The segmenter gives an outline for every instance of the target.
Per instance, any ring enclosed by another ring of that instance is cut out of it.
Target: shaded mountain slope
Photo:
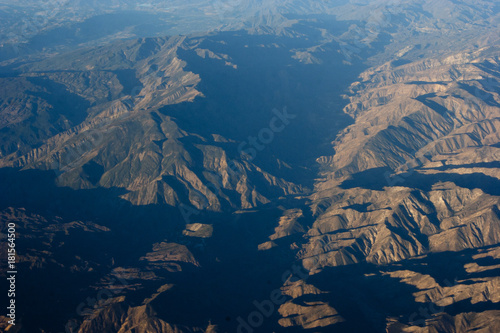
[[[224,13],[236,13],[236,20],[221,19],[220,32],[184,37],[131,39],[54,55],[43,60],[12,60],[1,76],[0,228],[3,234],[12,220],[18,228],[19,269],[23,272],[19,298],[34,305],[19,310],[21,331],[136,332],[494,332],[499,331],[500,207],[500,126],[498,6],[494,1],[349,1],[332,3],[289,0],[228,2]],[[219,16],[207,2],[201,3],[194,15]],[[176,11],[190,11],[192,7],[175,2]],[[1,329],[7,327],[5,317],[0,317]],[[206,25],[203,19],[187,28]],[[46,307],[47,298],[58,301]]]

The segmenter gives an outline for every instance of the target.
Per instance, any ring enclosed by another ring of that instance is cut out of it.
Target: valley
[[[19,325],[12,327],[0,313],[0,328],[8,332],[246,332],[496,332],[500,327],[500,190],[500,62],[498,8],[494,1],[405,1],[390,5],[377,1],[313,4],[309,1],[289,0],[264,2],[244,1],[229,8],[240,20],[222,18],[225,27],[200,34],[198,29],[177,35],[153,22],[158,33],[107,39],[84,32],[81,39],[61,47],[38,34],[45,51],[30,50],[17,58],[1,57],[0,70],[0,227],[3,235],[9,223],[16,223],[19,275],[17,284]],[[195,13],[206,18],[207,7]],[[183,20],[164,24],[180,27]],[[123,32],[123,28],[111,22],[109,26]]]

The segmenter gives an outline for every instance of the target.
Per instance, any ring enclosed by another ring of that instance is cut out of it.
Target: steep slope
[[[0,236],[12,221],[18,230],[19,299],[30,307],[19,306],[20,331],[137,332],[491,332],[499,331],[500,207],[500,125],[498,5],[493,1],[356,1],[332,2],[253,1],[211,2],[172,3],[174,13],[190,12],[177,20],[191,30],[208,23],[203,19],[192,23],[192,17],[208,16],[223,32],[184,37],[130,39],[52,56],[42,60],[13,61],[1,75]],[[0,317],[0,328],[7,329],[6,317]],[[151,1],[153,10],[164,10]],[[47,307],[46,299],[57,300]]]
[[[314,220],[307,232],[297,256],[317,284],[307,281],[320,290],[329,286],[321,281],[336,275],[337,266],[370,265],[359,270],[376,280],[387,274],[421,290],[413,293],[415,302],[429,304],[425,316],[408,308],[406,317],[392,317],[386,313],[374,310],[372,301],[364,297],[349,306],[360,310],[367,324],[375,330],[397,332],[444,332],[495,331],[497,311],[484,311],[498,309],[496,266],[479,267],[475,260],[483,255],[478,254],[461,262],[462,270],[450,269],[454,277],[433,285],[428,283],[442,274],[431,269],[425,277],[414,270],[412,260],[420,260],[424,265],[433,263],[431,253],[451,253],[481,248],[489,262],[496,256],[492,254],[498,249],[500,229],[500,175],[498,166],[500,137],[499,53],[498,46],[476,47],[460,51],[441,49],[437,55],[418,60],[418,50],[399,53],[390,61],[367,70],[352,84],[345,112],[353,117],[355,122],[344,130],[333,143],[335,155],[319,157],[323,176],[316,185],[311,204]],[[293,325],[302,327],[323,326],[323,320],[315,317],[315,303],[330,300],[330,306],[337,303],[329,297],[316,296],[300,313],[309,313],[309,321],[296,321]],[[304,302],[298,294],[282,308],[283,326],[290,326],[288,307]],[[341,311],[346,306],[338,304],[332,311],[342,316],[354,309]],[[334,325],[340,329],[354,330],[344,319]],[[391,295],[378,296],[378,302],[389,302]],[[402,303],[403,309],[410,304],[409,300]],[[452,265],[442,262],[444,268]],[[403,288],[396,284],[390,288]]]
[[[268,202],[270,197],[287,195],[302,192],[301,187],[272,175],[253,164],[242,159],[237,152],[238,144],[215,133],[206,138],[194,133],[189,133],[179,128],[175,119],[159,111],[167,105],[191,102],[202,95],[196,88],[200,81],[200,76],[183,69],[187,64],[176,55],[179,47],[189,48],[184,38],[144,39],[90,51],[78,52],[20,68],[24,76],[63,85],[66,90],[84,100],[90,107],[85,111],[88,115],[84,121],[65,131],[56,132],[42,144],[31,144],[33,150],[26,152],[27,139],[17,136],[24,146],[10,150],[2,160],[2,166],[56,170],[59,174],[59,184],[74,188],[113,187],[125,188],[130,192],[123,197],[136,204],[165,204],[176,206],[182,203],[191,205],[198,209],[221,210],[223,206],[249,208]],[[18,125],[33,136],[41,130],[37,127],[45,125],[32,117]],[[27,110],[34,110],[36,104],[27,100],[16,113],[6,108],[3,112],[11,114],[11,124]],[[210,58],[219,58],[224,64],[226,56],[220,57],[212,52]],[[16,90],[6,90],[6,95]]]

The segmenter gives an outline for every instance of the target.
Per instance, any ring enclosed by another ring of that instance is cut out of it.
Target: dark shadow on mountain
[[[438,95],[435,93],[430,93],[428,94],[422,95],[415,98],[415,99],[436,112],[442,116],[449,119],[449,115],[450,111],[448,111],[445,107],[438,103],[430,99],[434,98]]]
[[[131,238],[136,238],[133,234],[137,232],[143,235],[147,235],[151,240],[155,238],[161,239],[161,234],[173,230],[183,230],[183,224],[180,212],[176,208],[165,205],[158,205],[136,206],[119,197],[128,191],[118,188],[101,188],[77,190],[66,187],[57,187],[56,182],[56,177],[53,171],[29,170],[22,171],[10,168],[1,168],[0,173],[0,210],[10,207],[26,209],[30,213],[41,214],[49,218],[59,217],[66,221],[90,221],[112,229],[114,234],[122,236],[128,233]],[[133,253],[134,249],[124,248],[123,251]]]
[[[0,211],[10,208],[25,209],[28,215],[34,214],[41,217],[42,224],[20,226],[19,231],[27,230],[34,235],[48,235],[50,228],[73,222],[83,223],[81,227],[71,227],[68,234],[54,232],[50,245],[44,244],[46,237],[32,239],[23,237],[18,240],[18,253],[24,253],[29,249],[49,249],[53,260],[38,269],[21,263],[19,269],[23,271],[18,299],[32,305],[18,309],[21,318],[30,318],[31,323],[25,323],[27,331],[33,331],[41,327],[48,331],[61,331],[69,318],[84,319],[76,313],[77,306],[89,297],[95,297],[98,290],[90,287],[97,284],[116,267],[133,267],[147,273],[146,262],[138,260],[151,250],[154,243],[161,241],[185,244],[196,256],[202,267],[182,264],[182,272],[174,273],[163,270],[154,270],[160,280],[132,279],[127,283],[140,286],[138,290],[124,293],[130,306],[140,306],[145,297],[149,297],[164,283],[173,283],[177,287],[160,295],[151,303],[161,318],[172,324],[205,327],[210,319],[228,331],[235,331],[238,317],[244,317],[256,310],[253,300],[267,300],[272,291],[281,287],[283,272],[287,271],[295,260],[294,252],[289,250],[291,242],[304,241],[299,235],[278,241],[282,246],[266,251],[258,251],[258,245],[268,240],[283,212],[279,204],[290,205],[287,200],[293,200],[293,207],[302,207],[306,213],[308,208],[303,201],[288,199],[263,206],[260,210],[228,214],[201,212],[194,214],[189,221],[212,224],[215,230],[211,239],[184,238],[181,233],[186,225],[178,209],[164,205],[134,206],[119,197],[127,192],[119,188],[102,188],[78,190],[56,186],[56,176],[52,171],[26,170],[3,168],[0,172]],[[92,270],[79,271],[85,260],[91,264]],[[111,230],[92,231],[94,223]],[[305,224],[312,224],[313,218],[307,213]],[[48,307],[43,305],[47,299],[57,300]],[[87,171],[91,175],[94,166],[88,164]],[[278,321],[269,319],[267,326]]]
[[[331,92],[347,90],[349,80],[354,79],[364,67],[360,63],[350,67],[343,64],[341,55],[335,52],[328,52],[318,55],[325,62],[321,65],[304,65],[291,57],[290,49],[308,47],[314,44],[314,39],[308,41],[303,39],[264,35],[250,35],[245,32],[220,33],[202,41],[198,48],[229,55],[228,61],[238,66],[236,69],[226,65],[226,61],[207,57],[203,58],[190,50],[179,50],[179,56],[188,64],[186,69],[200,75],[201,81],[197,87],[205,96],[190,103],[168,106],[161,109],[164,114],[175,117],[180,127],[187,131],[208,137],[213,133],[242,142],[247,142],[245,149],[253,147],[251,136],[257,139],[264,129],[269,133],[272,118],[276,118],[276,112],[283,114],[285,109],[290,116],[282,128],[283,121],[278,120],[275,124],[281,129],[273,134],[266,144],[258,142],[257,155],[253,162],[274,176],[289,172],[267,162],[278,159],[297,167],[292,169],[301,170],[300,166],[316,168],[315,157],[332,152],[330,143],[338,131],[350,124],[352,120],[341,111],[347,102]],[[310,180],[310,176],[292,175]]]
[[[272,291],[281,288],[283,273],[290,269],[295,258],[294,253],[288,250],[289,246],[278,247],[265,251],[258,251],[258,245],[268,240],[267,236],[272,233],[275,223],[259,223],[265,221],[277,221],[283,212],[272,205],[259,211],[239,213],[217,217],[223,221],[214,226],[214,233],[212,238],[206,240],[206,249],[202,256],[207,259],[199,270],[179,277],[179,284],[173,289],[157,297],[152,304],[159,317],[170,323],[180,325],[205,325],[208,319],[220,326],[221,332],[236,332],[239,324],[237,318],[242,317],[245,321],[249,314],[257,310],[253,302],[268,300]],[[272,325],[278,321],[267,317],[263,327],[280,329]],[[273,310],[273,316],[278,316],[277,307]]]
[[[452,316],[455,316],[462,313],[481,313],[487,311],[496,310],[500,310],[500,306],[498,303],[486,302],[479,302],[472,305],[470,299],[467,299],[462,301],[457,302],[444,308],[444,312]]]
[[[410,259],[402,261],[390,268],[390,270],[398,270],[405,269],[425,275],[429,275],[442,287],[450,287],[456,284],[468,284],[462,280],[483,279],[498,276],[498,269],[489,269],[484,271],[468,273],[464,266],[468,263],[476,263],[482,267],[494,266],[500,264],[500,259],[496,259],[491,256],[475,259],[474,256],[487,250],[499,246],[493,245],[475,249],[467,249],[455,252],[450,251],[435,253],[429,253],[423,258]],[[478,283],[474,281],[470,283]]]
[[[415,173],[411,175],[402,174],[401,177],[405,178],[405,181],[400,186],[420,189],[426,191],[432,191],[432,186],[440,182],[451,182],[462,188],[466,188],[471,190],[476,189],[480,189],[485,193],[496,196],[500,195],[500,181],[496,178],[480,173],[464,174],[449,173],[427,174]]]
[[[87,116],[87,110],[90,105],[88,101],[74,93],[69,92],[65,86],[47,79],[38,77],[28,77],[27,80],[39,87],[39,91],[30,91],[26,90],[22,92],[23,96],[23,100],[32,100],[19,112],[27,112],[26,118],[19,122],[11,124],[0,129],[0,150],[3,155],[7,155],[16,152],[23,154],[34,148],[39,147],[47,139],[55,135],[83,122]],[[15,91],[12,96],[20,95],[21,92]],[[19,88],[14,86],[14,90]]]
[[[31,95],[37,96],[48,102],[53,107],[50,112],[50,123],[55,125],[60,130],[66,129],[67,125],[62,123],[60,118],[61,116],[70,121],[70,126],[76,126],[85,120],[90,103],[86,100],[78,95],[70,92],[64,85],[45,78],[37,77],[29,77],[28,80],[34,84],[39,86],[48,92],[30,92]]]
[[[325,268],[321,274],[313,275],[307,279],[307,283],[311,284],[322,290],[329,290],[328,294],[317,295],[319,299],[326,302],[337,311],[346,321],[325,328],[314,329],[313,332],[339,332],[343,333],[354,332],[385,332],[386,317],[391,316],[408,316],[418,309],[421,304],[416,303],[412,294],[419,290],[415,287],[410,285],[397,283],[394,278],[380,274],[379,269],[376,265],[365,263],[360,264]]]
[[[347,321],[323,328],[315,328],[310,332],[385,332],[386,317],[396,317],[403,323],[419,325],[432,316],[442,312],[454,316],[461,313],[478,312],[500,309],[498,305],[490,302],[471,303],[469,298],[445,307],[441,307],[429,302],[424,303],[416,302],[413,294],[421,290],[414,286],[403,282],[398,278],[392,278],[380,272],[403,271],[407,270],[430,276],[442,287],[452,287],[458,283],[462,285],[478,283],[470,281],[460,281],[465,279],[482,278],[498,276],[498,270],[487,271],[479,273],[467,273],[464,264],[481,261],[481,266],[488,266],[498,264],[500,260],[488,257],[478,261],[472,257],[484,250],[492,246],[479,249],[475,249],[453,252],[431,253],[422,258],[410,259],[383,266],[379,266],[367,263],[326,268],[320,273],[307,278],[307,283],[313,285],[321,290],[329,290],[327,294],[301,296],[293,301],[297,304],[308,302],[319,301],[326,302],[337,311]],[[294,329],[290,332],[299,332],[304,330]]]
[[[96,186],[104,173],[104,167],[92,160],[82,166],[82,170],[84,174],[84,178],[86,178],[89,182],[95,186]]]
[[[50,235],[52,229],[57,230],[64,223],[82,222],[84,227],[70,227],[68,236],[54,231],[49,249],[49,261],[39,269],[21,263],[18,268],[22,272],[19,284],[19,301],[31,306],[18,309],[22,318],[30,318],[30,322],[24,322],[27,331],[37,331],[41,326],[51,331],[61,331],[67,319],[75,315],[78,304],[87,298],[95,296],[97,291],[89,288],[115,267],[122,266],[126,267],[138,261],[139,257],[150,251],[153,243],[169,239],[172,233],[179,233],[185,226],[179,211],[175,208],[164,205],[135,206],[120,198],[126,191],[116,188],[102,188],[83,190],[76,190],[56,186],[56,175],[51,171],[29,170],[21,171],[10,168],[2,168],[0,172],[0,211],[11,207],[25,210],[28,215],[34,214],[44,223],[37,225],[23,224],[18,226],[19,233],[24,230],[39,236],[34,238],[22,237],[18,240],[16,250],[21,254],[30,249],[43,249],[50,245],[37,243],[45,240],[41,235]],[[95,224],[109,228],[109,231],[96,232],[85,230]],[[93,270],[85,271],[74,270],[85,261],[89,261]],[[45,306],[48,299],[54,300],[49,307]]]
[[[0,78],[8,78],[19,77],[20,73],[21,74],[19,71],[15,70],[14,69],[12,65],[6,65],[4,66],[0,66]]]
[[[117,77],[123,87],[122,93],[126,95],[135,96],[140,92],[143,87],[143,85],[139,79],[137,78],[135,70],[129,69],[118,70],[112,71]]]
[[[344,189],[349,189],[358,187],[375,190],[383,190],[384,186],[388,186],[391,184],[391,180],[390,176],[392,173],[392,169],[388,167],[382,167],[378,168],[374,168],[370,169],[354,174],[348,179],[343,182],[340,187]]]
[[[368,209],[368,207],[372,204],[370,203],[366,203],[362,204],[353,204],[349,206],[342,207],[342,209],[351,209],[355,210],[359,212],[369,212],[373,211]]]
[[[458,252],[451,252],[451,251],[436,253],[428,253],[424,258],[418,259],[410,259],[399,262],[398,265],[390,268],[392,270],[402,270],[404,269],[412,271],[425,275],[429,275],[442,287],[449,287],[454,285],[457,280],[465,279],[468,274],[463,266],[467,263],[473,261],[471,257],[473,253],[478,253],[474,250],[466,250]]]
[[[477,188],[488,194],[497,196],[500,195],[500,181],[496,178],[480,173],[463,174],[451,173],[424,174],[417,172],[409,172],[395,175],[391,174],[391,168],[375,168],[354,174],[350,179],[344,181],[340,186],[342,189],[349,189],[358,187],[368,189],[381,191],[384,187],[397,186],[419,189],[425,191],[431,191],[433,186],[438,183],[451,182],[462,188],[475,189]],[[497,162],[492,162],[492,164],[486,164],[490,167],[495,167]]]
[[[472,64],[481,70],[482,70],[486,72],[495,77],[499,77],[498,68],[497,66],[493,64],[488,61],[484,61],[479,63],[474,63]]]
[[[493,144],[492,143],[491,147],[500,148],[500,141],[499,143]]]
[[[250,313],[257,311],[253,301],[265,301],[269,299],[272,291],[279,290],[283,282],[283,274],[290,270],[295,258],[293,251],[289,251],[291,243],[301,241],[301,235],[290,236],[289,238],[277,240],[279,246],[266,251],[258,251],[258,245],[267,241],[284,210],[278,204],[289,205],[293,203],[286,200],[279,203],[274,203],[264,206],[261,210],[243,211],[232,214],[213,214],[193,217],[193,222],[211,223],[214,227],[213,236],[203,241],[203,249],[196,253],[201,265],[197,270],[186,270],[181,274],[168,276],[168,282],[175,284],[175,288],[159,295],[151,304],[159,317],[169,323],[184,326],[204,326],[209,320],[218,325],[222,332],[236,332],[239,323],[238,318],[247,318]],[[277,323],[279,315],[275,306],[271,318],[266,318],[263,327],[278,331],[280,327]],[[294,207],[301,207],[307,216],[300,222],[306,225],[312,224],[313,219],[304,202],[293,200]],[[184,238],[183,242],[191,240]]]
[[[398,59],[391,62],[391,64],[392,67],[397,67],[402,66],[413,62],[411,60],[403,59]]]
[[[482,87],[482,89],[473,86],[467,85],[469,84],[459,82],[458,84],[460,88],[466,91],[472,95],[478,98],[490,106],[499,107],[500,105],[495,99],[493,93],[496,93],[499,89],[500,83],[497,81],[493,81],[484,79],[482,80],[478,80]]]
[[[409,85],[417,85],[432,84],[447,85],[448,83],[444,81],[410,81],[408,82],[404,82],[404,84]]]
[[[485,162],[469,164],[453,165],[445,165],[438,167],[426,168],[426,170],[429,169],[443,171],[460,168],[500,168],[500,161],[494,161],[492,162]]]

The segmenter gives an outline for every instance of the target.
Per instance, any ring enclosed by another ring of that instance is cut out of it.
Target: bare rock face
[[[426,328],[412,326],[408,327],[400,327],[390,326],[387,331],[392,332],[395,328],[395,332],[472,332],[494,332],[498,330],[499,326],[498,318],[499,312],[497,311],[486,311],[481,313],[464,313],[453,317],[448,315],[442,315],[428,322]]]
[[[480,81],[485,80],[495,82],[499,79],[485,68],[489,66],[498,66],[499,57],[487,48],[472,54],[459,53],[438,59],[419,61],[396,67],[387,64],[366,72],[361,76],[362,80],[352,86],[353,95],[345,111],[355,118],[355,123],[346,129],[335,142],[336,153],[328,165],[336,176],[355,173],[378,167],[399,168],[407,162],[411,168],[411,162],[421,165],[438,156],[464,152],[469,148],[491,146],[498,142],[498,93],[490,90],[494,86],[482,87]],[[359,148],[353,150],[353,145]]]
[[[157,12],[176,22],[169,30],[204,27],[208,20],[224,19],[212,33],[178,37],[130,38],[106,44],[106,39],[67,48],[51,48],[32,56],[0,63],[0,238],[5,239],[9,223],[15,223],[20,302],[18,327],[9,326],[7,318],[0,316],[0,330],[11,332],[59,331],[124,333],[265,332],[499,332],[500,328],[500,45],[498,4],[491,1],[336,1],[275,0],[196,4],[177,1]],[[195,24],[179,14],[187,10],[186,17],[201,16]],[[0,271],[0,288],[6,286],[5,270]],[[2,241],[0,250],[6,252],[8,244]]]
[[[275,228],[275,233],[269,237],[272,241],[283,237],[289,236],[295,233],[304,233],[305,231],[302,225],[298,222],[303,216],[303,212],[299,209],[285,211],[279,222],[279,226]]]
[[[182,233],[186,236],[194,237],[209,238],[212,236],[213,232],[213,226],[211,225],[203,224],[199,223],[196,223],[192,224],[188,224],[187,223],[186,228]]]
[[[345,321],[338,312],[327,303],[319,301],[304,301],[300,299],[308,295],[318,295],[325,293],[313,286],[306,284],[302,279],[295,282],[288,281],[282,288],[282,294],[292,297],[293,299],[281,305],[278,311],[283,318],[279,319],[279,324],[284,327],[298,326],[307,329],[329,326],[333,324]]]
[[[499,206],[497,185],[500,175],[493,161],[500,152],[497,122],[499,93],[481,85],[482,79],[498,82],[497,75],[485,68],[498,63],[498,55],[494,48],[484,48],[474,52],[468,51],[394,66],[390,62],[364,72],[360,82],[353,83],[350,103],[344,110],[356,120],[334,141],[335,155],[331,158],[323,158],[325,180],[317,184],[313,205],[317,218],[308,234],[310,239],[301,252],[304,266],[314,272],[322,267],[343,265],[365,261],[377,264],[387,264],[431,252],[457,251],[498,244]],[[490,98],[484,99],[486,93]]]
[[[285,304],[280,307],[279,312],[283,317],[283,318],[279,320],[279,324],[284,327],[297,326],[307,329],[329,326],[343,321],[342,317],[333,309],[326,304],[321,302],[307,302],[303,305],[294,304],[290,302]]]
[[[204,95],[195,88],[201,82],[198,74],[185,70],[187,63],[178,57],[179,52],[196,48],[183,38],[157,39],[148,38],[119,44],[87,52],[76,52],[64,57],[58,57],[22,68],[28,78],[7,81],[3,100],[20,99],[3,110],[5,124],[34,136],[26,126],[30,111],[40,113],[40,106],[50,110],[55,102],[53,97],[35,100],[30,91],[41,90],[40,83],[56,85],[62,93],[75,95],[89,106],[85,113],[77,110],[79,118],[72,121],[61,118],[62,127],[45,129],[55,135],[41,135],[33,144],[30,150],[25,144],[5,146],[0,165],[57,171],[59,185],[80,189],[100,187],[123,187],[129,192],[122,197],[136,205],[161,204],[177,206],[183,203],[200,210],[222,211],[226,208],[252,208],[270,201],[268,193],[286,195],[295,194],[304,191],[301,186],[272,175],[233,152],[239,146],[234,142],[228,146],[219,143],[229,141],[215,132],[208,137],[182,130],[173,118],[164,114],[161,109],[168,106],[192,102]],[[105,91],[108,95],[96,95],[94,90]],[[16,84],[24,87],[24,93],[15,88]],[[84,56],[87,60],[82,63],[79,59]],[[40,122],[37,126],[49,126]],[[16,96],[8,95],[15,90]]]
[[[388,187],[382,191],[365,190],[364,195],[356,195],[363,190],[353,189],[343,192],[343,200],[338,200],[319,216],[308,233],[310,241],[304,246],[301,252],[305,267],[318,269],[324,266],[335,266],[364,261],[380,264],[385,264],[431,252],[457,251],[498,244],[498,197],[487,194],[478,189],[471,190],[463,188],[457,188],[453,183],[444,184],[439,190],[427,192],[401,187]]]
[[[196,329],[184,328],[169,324],[162,320],[157,318],[155,312],[152,307],[148,304],[140,306],[134,307],[129,306],[123,297],[116,299],[112,299],[100,309],[95,311],[89,318],[84,321],[79,330],[78,333],[95,332],[114,332],[125,333],[138,332],[145,333],[150,332],[173,333],[196,332],[213,333],[217,332],[215,327],[211,325],[205,329]]]
[[[498,74],[499,56],[497,46],[471,50],[443,50],[435,56],[419,60],[409,55],[403,63],[392,60],[370,68],[360,75],[360,80],[352,84],[345,112],[353,117],[354,123],[346,128],[333,142],[335,154],[316,159],[322,167],[323,179],[319,180],[311,197],[314,220],[307,231],[297,257],[311,277],[306,280],[316,286],[328,285],[323,280],[337,277],[334,272],[348,270],[350,266],[367,265],[375,268],[374,279],[385,277],[411,287],[411,300],[425,309],[427,314],[407,310],[403,319],[391,317],[388,313],[378,312],[369,297],[362,297],[353,292],[354,305],[371,324],[374,331],[403,332],[446,332],[495,331],[497,326],[498,288],[496,251],[500,242],[500,205],[498,188],[500,177],[497,160],[500,155]],[[411,270],[413,260],[432,261],[433,253],[458,253],[482,248],[466,259],[458,270],[464,274],[451,273],[444,279],[431,270]],[[294,294],[284,307],[280,324],[285,327],[292,325],[300,327],[307,321],[299,315],[313,310],[319,303],[301,301],[301,294]],[[328,301],[335,303],[335,297],[314,297],[315,302]],[[384,327],[374,324],[384,317],[388,320]],[[379,297],[379,302],[389,302],[390,296]],[[320,327],[323,319],[315,317],[316,324]],[[485,266],[478,264],[476,260],[484,260]],[[344,328],[338,321],[333,327]],[[342,317],[343,310],[334,306]]]
[[[162,242],[163,243],[155,244],[153,246],[153,251],[149,253],[144,257],[140,259],[146,261],[153,266],[158,266],[167,265],[173,262],[178,262],[189,263],[195,265],[199,265],[193,256],[189,251],[186,246],[178,244]]]

